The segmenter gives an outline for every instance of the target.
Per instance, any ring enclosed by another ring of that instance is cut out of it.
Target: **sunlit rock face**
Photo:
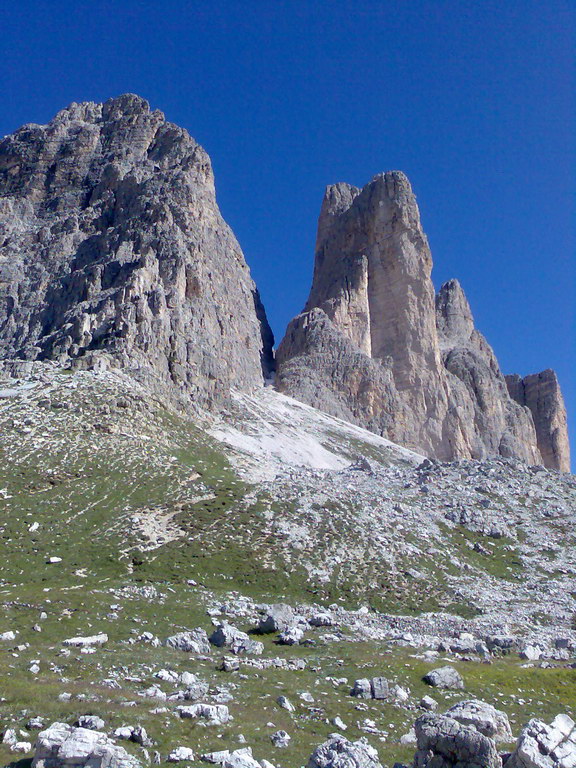
[[[570,449],[568,435],[566,411],[562,394],[556,374],[553,370],[548,369],[540,373],[528,375],[522,379],[517,374],[506,376],[506,382],[511,396],[520,404],[529,408],[535,424],[538,445],[544,465],[549,468],[566,472],[570,472]]]
[[[272,363],[272,337],[263,308],[239,245],[217,208],[210,158],[186,131],[171,123],[138,96],[128,94],[102,103],[71,104],[46,125],[26,125],[0,142],[0,341],[2,357],[58,360],[74,366],[119,366],[152,386],[181,395],[203,405],[217,404],[233,386],[243,390],[261,384]]]
[[[457,280],[445,283],[436,296],[431,278],[432,258],[414,194],[405,175],[399,172],[381,173],[362,189],[339,183],[326,189],[319,220],[312,288],[303,313],[292,320],[277,353],[277,386],[280,390],[332,414],[346,418],[409,447],[441,459],[476,458],[497,454],[552,466],[549,451],[543,451],[547,429],[542,418],[542,437],[537,437],[532,410],[510,394],[491,347],[475,328],[470,306]]]

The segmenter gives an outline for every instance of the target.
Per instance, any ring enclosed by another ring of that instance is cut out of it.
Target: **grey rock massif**
[[[261,386],[273,367],[273,339],[261,302],[238,243],[218,210],[210,158],[186,131],[169,122],[138,96],[127,94],[103,103],[74,103],[46,125],[28,124],[0,141],[0,348],[2,359],[53,360],[75,368],[121,368],[153,390],[202,407],[219,407],[233,389],[245,391]],[[328,188],[320,216],[313,285],[304,313],[293,320],[278,351],[277,389],[302,401],[435,458],[446,459],[501,455],[568,471],[569,455],[565,412],[558,383],[551,370],[525,379],[503,377],[491,348],[475,328],[469,305],[457,281],[449,281],[436,297],[430,277],[432,262],[415,199],[405,175],[395,172],[379,175],[362,190],[343,183]]]
[[[403,445],[443,460],[501,455],[569,471],[569,453],[565,412],[560,389],[552,371],[519,381],[514,376],[506,382],[490,346],[474,326],[471,309],[457,280],[446,282],[436,296],[431,279],[432,259],[414,195],[406,176],[398,171],[378,175],[362,189],[343,183],[327,187],[319,219],[312,289],[303,313],[292,320],[277,353],[277,389],[333,415],[349,420]]]
[[[221,216],[216,201],[212,169],[208,155],[186,131],[169,122],[140,97],[128,94],[100,103],[71,104],[46,125],[27,124],[0,142],[0,343],[3,358],[52,359],[82,367],[121,367],[153,388],[179,393],[205,406],[224,398],[231,387],[246,389],[262,384],[272,362],[272,337],[260,299],[238,243]]]
[[[570,453],[566,422],[566,412],[557,376],[553,370],[548,369],[540,373],[529,375],[523,378],[516,374],[505,376],[510,396],[520,404],[529,408],[533,417],[536,431],[538,446],[545,466],[570,471]]]

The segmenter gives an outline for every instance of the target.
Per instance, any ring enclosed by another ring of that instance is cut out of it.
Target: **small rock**
[[[281,707],[285,709],[289,712],[295,712],[295,707],[289,700],[285,695],[281,695],[277,697],[276,701]]]
[[[286,748],[289,746],[291,739],[290,735],[284,730],[279,730],[270,735],[270,738],[274,746],[278,748]]]
[[[420,700],[419,705],[422,708],[431,711],[435,711],[438,706],[438,702],[431,697],[427,695]]]
[[[70,647],[79,647],[83,648],[87,647],[100,646],[108,642],[108,635],[105,633],[101,633],[96,635],[84,637],[75,637],[64,640],[62,645]]]
[[[76,725],[79,727],[84,728],[91,730],[100,730],[104,729],[105,725],[105,721],[99,717],[94,715],[83,715],[78,718]]]
[[[194,760],[194,753],[192,749],[184,746],[179,746],[172,750],[169,754],[167,758],[167,762],[177,762],[190,761]]]
[[[332,725],[343,731],[347,730],[347,726],[338,715],[331,720]]]
[[[197,628],[186,632],[181,632],[166,639],[165,645],[182,651],[200,654],[209,654],[211,649],[207,634],[203,628]]]

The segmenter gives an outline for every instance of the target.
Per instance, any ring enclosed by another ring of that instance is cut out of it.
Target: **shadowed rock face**
[[[101,103],[72,104],[46,125],[26,125],[0,142],[0,342],[3,358],[55,359],[78,366],[121,366],[146,383],[181,394],[205,406],[218,402],[233,386],[243,390],[261,384],[272,363],[272,337],[263,308],[238,243],[217,209],[210,158],[186,131],[166,121],[161,111],[151,111],[146,101],[130,94]]]
[[[553,370],[548,369],[540,373],[529,375],[523,378],[516,374],[506,376],[506,381],[511,397],[520,404],[529,408],[535,424],[538,446],[545,466],[551,468],[566,472],[570,472],[570,449],[568,436],[566,412],[562,395],[557,377]]]
[[[327,188],[320,214],[312,288],[303,313],[291,321],[277,354],[277,385],[280,390],[332,414],[350,420],[409,447],[440,459],[479,458],[493,454],[519,458],[529,463],[550,462],[548,453],[543,457],[530,410],[510,396],[492,349],[474,326],[471,309],[457,280],[444,283],[436,297],[431,279],[432,261],[426,236],[422,230],[418,208],[407,178],[397,171],[378,175],[361,190],[342,183]],[[546,432],[546,420],[542,418],[542,432]]]
[[[505,381],[493,351],[481,333],[476,330],[469,305],[458,281],[452,279],[442,286],[436,298],[436,316],[438,341],[450,391],[450,399],[467,435],[466,440],[472,451],[463,456],[475,455],[475,450],[480,449],[483,455],[499,455],[521,458],[529,463],[537,463],[542,460],[537,447],[534,426],[529,412],[510,398]]]

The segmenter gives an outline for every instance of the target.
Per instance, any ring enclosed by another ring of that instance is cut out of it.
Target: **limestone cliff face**
[[[475,328],[469,305],[457,280],[444,284],[436,297],[431,279],[432,261],[427,239],[422,229],[418,208],[407,178],[397,171],[378,175],[361,190],[342,183],[327,188],[319,220],[313,282],[305,311],[291,322],[277,353],[277,388],[308,403],[355,422],[400,443],[440,459],[477,458],[492,454],[518,457],[530,464],[551,460],[542,455],[531,410],[511,397],[491,347]]]
[[[432,454],[437,452],[442,440],[442,421],[448,410],[448,390],[441,375],[442,363],[439,349],[435,339],[435,319],[434,292],[430,277],[432,262],[428,244],[420,225],[419,213],[407,179],[402,173],[380,174],[362,190],[341,184],[328,188],[319,221],[313,284],[305,310],[320,308],[357,350],[379,362],[379,368],[387,369],[396,396],[388,398],[378,417],[385,420],[379,430],[404,444]],[[284,344],[278,350],[280,388],[286,390],[286,370],[287,350]],[[382,399],[373,386],[364,385],[370,401]],[[396,412],[395,429],[384,428],[390,421],[392,412]],[[430,414],[426,424],[419,416],[426,412]],[[296,397],[297,386],[289,390]],[[442,458],[449,458],[450,453],[441,453]]]
[[[186,131],[166,121],[161,111],[151,111],[146,101],[130,94],[101,103],[71,104],[46,125],[26,125],[0,142],[0,353],[3,358],[54,359],[81,366],[116,365],[155,386],[170,388],[206,406],[218,401],[232,386],[244,389],[261,384],[272,360],[272,337],[261,302],[238,244],[217,208],[210,158]]]
[[[152,388],[202,406],[218,406],[233,387],[244,390],[260,386],[273,367],[272,336],[263,308],[238,243],[218,210],[210,161],[204,150],[182,129],[170,123],[142,99],[130,94],[101,103],[72,104],[46,125],[27,125],[0,141],[0,358],[57,360],[74,367],[120,367]],[[468,303],[457,281],[446,282],[436,297],[431,280],[432,259],[410,183],[402,173],[380,174],[361,190],[343,183],[328,187],[320,215],[313,282],[305,311],[291,322],[278,352],[277,388],[314,406],[368,428],[399,443],[442,459],[500,454],[568,470],[569,454],[565,412],[557,379],[551,370],[525,379],[503,377],[491,348],[476,329]]]
[[[520,404],[529,408],[534,421],[539,449],[545,466],[551,468],[566,472],[570,472],[570,449],[568,436],[566,412],[563,398],[557,377],[553,370],[548,369],[540,373],[532,374],[522,378],[516,374],[506,376],[506,381],[511,397]]]
[[[451,428],[462,429],[466,437],[467,450],[464,455],[474,456],[478,453],[491,455],[516,456],[530,463],[541,462],[533,421],[527,409],[519,406],[509,395],[506,384],[493,351],[481,333],[475,329],[473,317],[467,300],[457,280],[450,280],[442,286],[436,297],[436,312],[438,340],[447,377],[452,407]]]

